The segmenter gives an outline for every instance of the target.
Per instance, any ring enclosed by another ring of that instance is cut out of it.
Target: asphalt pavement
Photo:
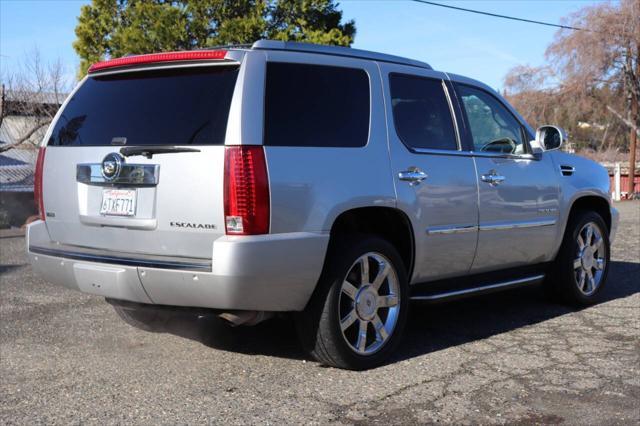
[[[281,317],[250,328],[230,328],[215,318],[181,316],[170,319],[165,333],[148,333],[126,325],[103,299],[52,286],[35,275],[26,261],[23,237],[4,233],[0,240],[0,423],[167,424],[219,423],[232,424],[340,424],[485,423],[508,424],[554,423],[577,424],[639,424],[640,415],[640,202],[618,203],[623,218],[615,245],[604,303],[578,311],[546,301],[539,289],[525,289],[413,310],[406,336],[395,358],[385,366],[365,372],[354,372],[322,367],[305,357],[298,345],[291,319]]]

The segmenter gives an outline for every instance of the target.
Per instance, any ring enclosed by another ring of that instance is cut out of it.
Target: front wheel
[[[302,343],[314,358],[323,364],[341,368],[360,370],[374,367],[383,363],[397,347],[406,321],[408,306],[408,283],[403,263],[395,247],[383,239],[373,236],[353,236],[336,243],[329,253],[326,265],[315,293],[305,311],[298,316],[297,326]]]
[[[553,275],[548,283],[561,300],[572,305],[586,306],[597,302],[605,285],[609,267],[610,253],[610,246],[607,227],[600,215],[592,211],[581,211],[572,217],[567,227],[562,245],[554,266]]]

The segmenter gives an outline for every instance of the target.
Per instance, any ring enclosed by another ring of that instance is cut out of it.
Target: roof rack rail
[[[193,50],[208,50],[231,49],[251,49],[252,45],[251,43],[229,43],[231,44],[217,45],[204,47],[200,47],[195,49],[190,49]]]
[[[407,65],[429,69],[433,69],[429,64],[419,61],[398,56],[345,47],[313,44],[309,43],[268,40],[259,40],[252,44],[252,49],[261,50],[279,50],[303,52],[350,57],[368,59],[379,61]]]

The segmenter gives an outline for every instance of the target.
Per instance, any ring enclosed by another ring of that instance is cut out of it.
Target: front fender
[[[551,151],[543,153],[546,156],[550,156],[554,164],[554,169],[558,176],[560,189],[559,198],[560,213],[558,230],[558,234],[556,240],[555,253],[559,249],[564,235],[571,211],[575,203],[580,199],[586,197],[598,197],[605,201],[611,210],[610,182],[608,173],[606,169],[598,163],[583,157],[559,151]],[[561,166],[567,166],[572,167],[574,171],[571,175],[564,175],[561,171]]]

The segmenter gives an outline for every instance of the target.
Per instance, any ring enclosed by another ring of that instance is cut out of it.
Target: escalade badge
[[[179,222],[171,221],[170,224],[171,227],[181,228],[202,229],[211,230],[216,229],[216,225],[212,224],[188,223],[190,222]]]
[[[113,153],[113,152],[106,155],[102,161],[101,170],[103,177],[107,180],[111,181],[115,179],[119,176],[123,164],[125,160],[123,156],[118,153]]]

